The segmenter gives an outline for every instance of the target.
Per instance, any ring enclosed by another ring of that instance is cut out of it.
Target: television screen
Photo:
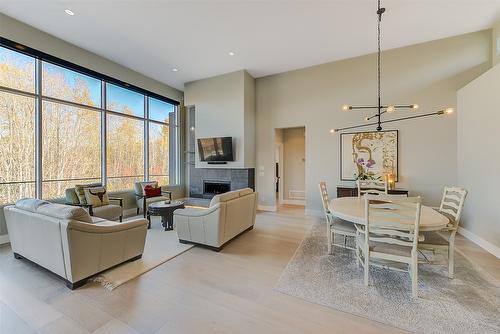
[[[198,145],[200,160],[208,162],[213,161],[220,161],[224,162],[229,161],[233,161],[232,141],[232,137],[218,137],[214,138],[198,138]]]

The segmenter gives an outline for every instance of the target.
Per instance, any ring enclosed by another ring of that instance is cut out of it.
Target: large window
[[[118,115],[108,114],[107,117],[107,165],[108,183],[110,190],[132,189],[134,182],[144,180],[144,121],[130,117]]]
[[[63,197],[66,188],[79,184],[101,181],[101,152],[100,129],[100,111],[74,107],[48,101],[44,101],[42,109],[42,147],[43,185],[42,193],[44,198],[49,198]]]
[[[14,202],[23,197],[33,197],[49,199],[64,197],[65,189],[74,185],[105,181],[110,190],[132,189],[135,181],[156,180],[162,185],[178,184],[179,178],[179,139],[177,106],[156,95],[137,88],[129,89],[104,76],[77,67],[51,57],[47,60],[37,53],[25,54],[0,46],[0,205]]]

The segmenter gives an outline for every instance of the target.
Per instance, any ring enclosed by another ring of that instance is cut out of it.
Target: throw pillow
[[[85,188],[84,190],[87,203],[92,205],[94,207],[98,207],[109,204],[109,198],[105,188],[103,187],[92,187],[90,188]]]
[[[75,191],[77,195],[79,202],[79,203],[84,205],[88,204],[86,198],[84,189],[86,188],[93,187],[101,187],[101,183],[93,183],[91,184],[79,185],[75,185]]]
[[[144,193],[147,198],[161,196],[161,188],[159,187],[153,187],[152,185],[148,185],[144,187]]]
[[[145,194],[144,189],[147,186],[151,186],[155,188],[158,187],[158,182],[156,181],[152,181],[148,182],[141,182],[142,190],[142,194]]]

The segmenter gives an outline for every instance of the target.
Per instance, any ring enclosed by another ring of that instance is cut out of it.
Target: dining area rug
[[[327,240],[325,223],[315,222],[284,270],[275,288],[276,291],[311,302],[387,324],[406,330],[419,333],[500,333],[500,283],[491,276],[477,268],[458,250],[455,255],[455,279],[447,278],[447,265],[437,265],[419,264],[418,290],[419,298],[411,299],[411,281],[408,273],[370,266],[370,282],[368,288],[363,284],[363,269],[357,265],[354,251],[337,247],[333,248],[333,255],[327,255]]]

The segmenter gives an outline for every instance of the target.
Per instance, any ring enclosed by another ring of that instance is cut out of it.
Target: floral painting
[[[391,131],[348,133],[341,135],[341,180],[371,179],[372,180],[383,180],[387,174],[394,174],[397,182],[398,172],[398,130]]]

